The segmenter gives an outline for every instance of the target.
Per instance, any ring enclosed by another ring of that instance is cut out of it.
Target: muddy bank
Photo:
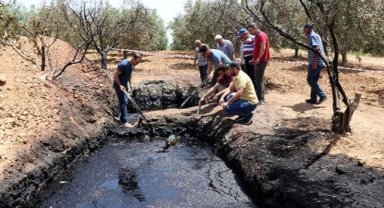
[[[160,136],[175,133],[194,136],[213,145],[218,153],[227,163],[231,168],[235,170],[246,185],[246,189],[260,206],[264,207],[382,207],[384,203],[382,196],[384,192],[384,173],[378,169],[366,166],[364,162],[358,161],[345,155],[328,155],[329,151],[338,141],[340,137],[325,129],[315,129],[308,131],[288,127],[300,120],[285,121],[280,125],[274,127],[260,126],[252,129],[240,126],[228,118],[220,114],[204,117],[189,116],[190,113],[186,113],[188,116],[178,115],[158,117],[148,124],[143,124],[142,130],[130,131],[113,130],[113,134],[124,136],[130,135],[141,136],[148,134],[155,136]],[[265,128],[272,128],[267,132]],[[309,122],[308,119],[301,122]]]

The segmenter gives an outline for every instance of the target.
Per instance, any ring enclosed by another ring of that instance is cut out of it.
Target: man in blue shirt
[[[311,88],[310,99],[307,99],[306,102],[312,104],[320,104],[327,100],[327,97],[324,92],[320,87],[318,83],[320,76],[321,70],[326,66],[324,61],[321,58],[321,57],[311,50],[308,50],[308,70],[307,81]],[[306,24],[304,27],[304,32],[308,39],[308,46],[312,48],[318,52],[324,54],[324,47],[321,38],[318,34],[313,31],[313,26],[310,24]],[[319,100],[316,98],[319,97]]]
[[[123,90],[133,89],[132,88],[131,84],[132,70],[133,72],[135,66],[140,63],[141,59],[141,55],[137,53],[134,53],[132,58],[129,61],[126,59],[121,60],[114,74],[114,80],[113,85],[117,95],[119,102],[120,111],[120,115],[119,119],[123,124],[126,127],[133,127],[133,125],[129,123],[128,122],[128,99],[126,95],[124,94]],[[128,89],[128,82],[130,87]]]
[[[214,66],[216,70],[219,66],[226,65],[228,66],[231,62],[227,55],[225,55],[222,51],[215,49],[211,49],[206,45],[204,44],[200,46],[199,52],[207,59],[208,63],[208,76],[211,77],[212,77],[211,83],[212,85],[216,84],[217,78],[217,73],[215,69],[213,76],[211,76],[211,73]]]

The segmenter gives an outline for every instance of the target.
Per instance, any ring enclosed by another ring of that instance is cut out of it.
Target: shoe
[[[253,114],[254,113],[250,113],[250,115],[246,117],[242,120],[240,122],[241,124],[248,125],[252,124],[253,120],[252,122]]]
[[[265,101],[259,101],[257,105],[265,105]]]
[[[131,124],[128,122],[127,122],[123,124],[124,127],[129,128],[133,128],[136,126],[132,124]]]
[[[316,103],[317,105],[321,104],[327,100],[327,96],[323,96],[325,97],[320,98],[318,102]]]
[[[304,101],[307,103],[312,104],[318,104],[318,102],[310,99],[308,99]]]
[[[246,118],[244,117],[239,116],[239,117],[234,120],[236,122],[240,122]]]

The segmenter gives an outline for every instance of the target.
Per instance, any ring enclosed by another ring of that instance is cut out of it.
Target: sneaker
[[[128,122],[127,122],[123,124],[124,127],[129,128],[133,128],[136,126],[132,124],[131,124]]]
[[[245,117],[242,117],[240,116],[233,121],[238,122],[239,122],[245,119]]]
[[[239,122],[245,125],[249,125],[252,124],[253,120],[252,122],[253,114],[254,113],[250,113],[250,115],[246,117],[242,120]]]
[[[316,103],[317,105],[321,104],[327,100],[327,96],[323,96],[325,97],[320,98],[318,102]]]
[[[305,100],[306,103],[311,104],[317,104],[319,103],[315,101],[310,99]]]

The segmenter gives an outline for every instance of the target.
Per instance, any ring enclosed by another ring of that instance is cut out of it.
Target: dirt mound
[[[9,185],[24,181],[26,176],[36,177],[37,183],[40,174],[32,174],[36,167],[46,166],[48,168],[59,155],[64,155],[78,143],[89,138],[96,137],[100,134],[105,123],[109,121],[109,117],[106,113],[113,105],[110,83],[110,74],[87,62],[83,64],[70,67],[58,80],[52,81],[50,77],[53,71],[49,70],[42,72],[35,66],[24,60],[10,47],[1,48],[0,61],[1,74],[6,76],[6,81],[0,88],[0,181],[7,186],[2,186],[0,191],[1,195],[5,193],[15,195],[20,194],[16,187],[9,187]],[[57,41],[52,49],[54,64],[58,66],[64,63],[75,52],[68,43]],[[35,58],[32,45],[26,38],[22,38],[17,42],[22,46],[19,48]],[[25,190],[21,195],[26,196],[40,185],[33,185],[37,187]]]

